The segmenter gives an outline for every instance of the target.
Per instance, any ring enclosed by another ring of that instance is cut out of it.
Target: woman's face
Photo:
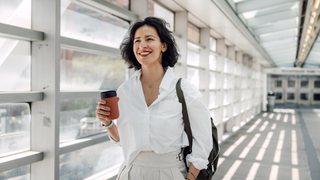
[[[162,55],[163,53],[166,49],[167,48],[166,43],[162,43],[159,36],[158,35],[156,30],[154,27],[145,25],[137,29],[134,36],[134,41],[133,50],[136,58],[141,65],[142,66],[150,66],[157,65],[161,64]]]

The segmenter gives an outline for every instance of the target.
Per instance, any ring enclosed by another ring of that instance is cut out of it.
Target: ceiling
[[[261,64],[265,67],[274,67],[274,64],[271,58],[245,26],[237,16],[233,12],[225,0],[216,0],[223,2],[227,8],[228,12],[215,1],[211,0],[156,0],[172,10],[176,12],[181,11],[188,11],[189,15],[189,21],[196,25],[200,28],[206,28],[208,27],[212,29],[211,33],[214,37],[219,38],[225,38],[228,45],[232,45],[236,47],[236,49],[241,51],[245,54],[250,55],[253,59]],[[229,17],[233,15],[235,17]]]
[[[259,0],[227,0],[229,4],[234,10],[238,16],[255,37],[259,43],[268,54],[270,56],[276,67],[293,67],[296,60],[296,54],[297,50],[298,38],[299,10],[300,2],[299,0],[269,0],[265,1]]]

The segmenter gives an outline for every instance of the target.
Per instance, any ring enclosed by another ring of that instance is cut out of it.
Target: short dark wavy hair
[[[162,43],[164,42],[167,43],[167,50],[163,53],[161,62],[164,69],[166,69],[168,66],[173,67],[177,62],[180,56],[178,52],[178,47],[173,36],[171,31],[166,28],[168,27],[165,27],[169,24],[164,20],[159,18],[153,17],[148,17],[143,20],[138,21],[133,24],[130,28],[129,33],[130,31],[129,37],[125,38],[121,44],[120,46],[121,54],[122,57],[126,62],[129,66],[128,68],[133,68],[137,70],[141,69],[141,65],[137,60],[133,51],[134,37],[136,30],[141,27],[145,25],[154,27],[155,28]]]

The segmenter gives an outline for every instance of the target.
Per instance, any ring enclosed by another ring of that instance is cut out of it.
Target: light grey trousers
[[[180,161],[178,157],[180,150],[170,153],[162,154],[157,154],[152,151],[145,151],[141,152],[133,162],[127,168],[123,163],[120,168],[118,175],[117,180],[184,180],[187,174],[187,171],[183,161]]]

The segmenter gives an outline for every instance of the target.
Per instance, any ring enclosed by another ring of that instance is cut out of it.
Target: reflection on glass
[[[63,36],[75,39],[117,48],[119,47],[126,34],[129,27],[129,23],[106,13],[102,14],[94,10],[79,5],[73,2],[66,0],[61,0],[61,36]]]
[[[106,0],[104,1],[110,2],[118,6],[128,10],[129,9],[128,5],[129,7],[129,0]]]
[[[152,2],[154,1],[149,0],[149,11],[149,16],[154,17],[156,17],[164,19],[170,26],[168,28],[169,30],[174,31],[174,13],[164,8],[156,3]]]
[[[209,89],[215,89],[216,85],[216,80],[215,73],[214,72],[210,72],[210,76]]]
[[[0,23],[2,23],[25,28],[31,28],[31,0],[0,0]]]
[[[105,142],[75,151],[66,154],[60,155],[60,180],[76,180],[83,179],[100,172],[106,169],[119,164],[123,162],[122,150],[121,147],[112,145],[110,142]]]
[[[188,39],[194,42],[199,43],[200,43],[200,29],[193,25],[189,23],[188,24]]]
[[[21,41],[10,39],[0,37],[0,81],[1,79],[0,87],[0,91],[30,91],[30,80],[31,76],[30,73],[31,67],[30,42],[25,41]]]
[[[25,165],[27,166],[24,166],[9,170],[4,172],[0,172],[0,179],[3,180],[30,180],[30,165]]]
[[[94,134],[101,133],[105,128],[102,127],[100,122],[95,116],[95,112],[97,103],[97,99],[76,99],[74,100],[61,100],[60,105],[60,142],[63,142],[72,140]]]
[[[199,66],[200,60],[200,54],[199,49],[197,49],[189,45],[188,44],[187,59],[187,63],[188,65]]]
[[[25,103],[9,103],[7,104],[0,104],[0,147],[1,145],[0,152],[0,157],[6,156],[12,154],[23,151],[26,151],[30,149],[30,126],[31,118],[29,104]]]
[[[187,80],[188,80],[192,83],[198,88],[199,88],[199,70],[197,69],[188,67],[187,70]]]
[[[61,49],[60,57],[61,59],[61,76],[60,74],[61,85],[60,86],[61,90],[73,90],[77,91],[90,90],[102,90],[117,89],[120,84],[126,80],[127,67],[124,61],[117,57],[108,56],[104,56],[71,50]]]
[[[216,62],[217,64],[216,60],[216,56],[215,56],[211,54],[209,56],[209,69],[212,70],[216,70]]]

